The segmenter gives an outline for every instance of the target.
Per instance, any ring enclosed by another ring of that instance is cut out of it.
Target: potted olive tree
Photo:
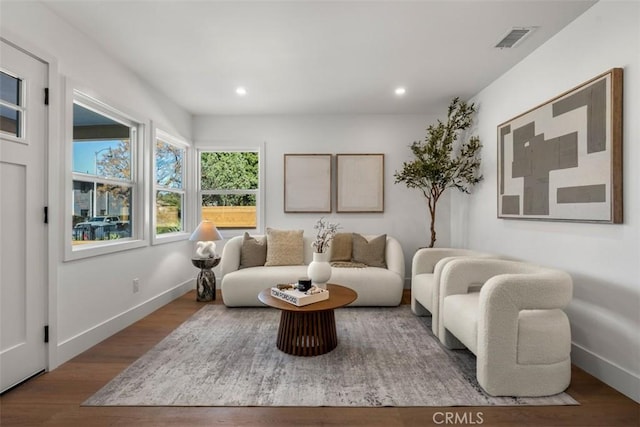
[[[458,137],[471,126],[473,117],[476,110],[475,104],[469,104],[455,97],[449,106],[446,122],[439,120],[427,128],[427,135],[424,141],[413,142],[410,147],[415,160],[403,163],[402,170],[394,173],[395,183],[404,182],[408,188],[420,189],[427,200],[430,217],[430,225],[431,239],[429,247],[433,247],[436,240],[435,224],[437,203],[441,196],[447,188],[454,187],[465,193],[469,193],[472,186],[481,181],[483,176],[479,175],[480,159],[479,154],[481,147],[479,137],[471,136],[465,141],[458,141]]]

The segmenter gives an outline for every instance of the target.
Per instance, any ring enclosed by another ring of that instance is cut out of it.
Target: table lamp
[[[197,301],[211,301],[216,299],[216,282],[215,275],[211,269],[219,264],[221,258],[215,254],[216,247],[214,241],[224,239],[213,223],[204,219],[188,239],[192,241],[197,241],[197,248],[196,252],[197,258],[192,258],[192,264],[200,270],[196,281],[197,285]]]
[[[212,258],[216,256],[215,252],[216,246],[214,242],[216,240],[222,240],[223,238],[219,231],[217,229],[213,222],[206,220],[202,220],[190,237],[189,240],[198,242],[196,252],[197,256],[201,258]]]

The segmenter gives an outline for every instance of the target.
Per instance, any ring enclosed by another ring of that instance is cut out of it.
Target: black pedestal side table
[[[197,301],[211,301],[216,299],[216,281],[214,272],[211,269],[218,265],[221,259],[219,256],[211,258],[192,258],[192,264],[196,267],[201,269],[197,277]]]

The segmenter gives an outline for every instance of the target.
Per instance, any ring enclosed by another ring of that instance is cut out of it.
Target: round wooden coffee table
[[[329,299],[300,307],[275,298],[270,295],[270,287],[259,293],[258,298],[261,302],[271,307],[281,310],[281,315],[277,338],[277,348],[286,353],[298,356],[314,356],[328,353],[338,345],[334,309],[345,306],[356,300],[357,296],[356,292],[346,287],[334,284],[326,284],[329,291]]]

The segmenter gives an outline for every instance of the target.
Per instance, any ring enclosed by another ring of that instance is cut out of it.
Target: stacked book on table
[[[303,306],[329,299],[329,290],[318,288],[314,288],[315,292],[308,294],[293,288],[292,284],[291,287],[286,289],[280,289],[277,287],[271,287],[271,296],[297,306]]]

